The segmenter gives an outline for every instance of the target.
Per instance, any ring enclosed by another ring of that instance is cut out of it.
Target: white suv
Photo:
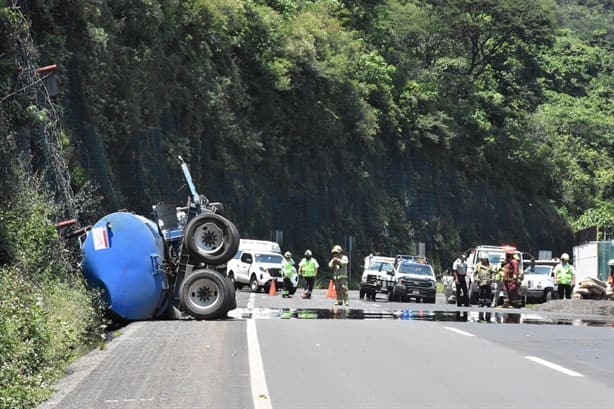
[[[259,292],[262,288],[268,293],[272,280],[276,280],[276,288],[280,290],[283,286],[283,279],[281,272],[283,257],[280,253],[246,249],[238,251],[234,258],[227,263],[227,275],[230,280],[234,282],[236,288],[240,289],[247,284],[252,292]],[[289,293],[294,294],[298,285],[298,276],[296,273],[293,278],[293,287]]]

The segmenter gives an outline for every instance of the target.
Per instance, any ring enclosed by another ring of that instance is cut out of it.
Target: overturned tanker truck
[[[64,237],[77,237],[82,251],[82,269],[88,284],[99,290],[111,313],[119,318],[130,321],[163,318],[179,318],[188,316],[206,320],[226,317],[229,310],[236,308],[235,289],[231,282],[214,268],[225,263],[235,255],[239,245],[240,235],[235,225],[224,217],[222,204],[211,202],[203,195],[197,193],[187,164],[179,157],[183,174],[190,192],[185,206],[178,207],[176,203],[162,202],[153,206],[153,220],[125,211],[120,211],[104,216],[93,225],[66,233]],[[63,222],[59,227],[66,228],[72,223]]]

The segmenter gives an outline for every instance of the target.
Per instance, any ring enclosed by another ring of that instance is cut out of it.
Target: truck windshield
[[[401,264],[398,271],[399,273],[412,274],[427,276],[431,276],[433,275],[431,267],[427,265],[411,264]]]
[[[552,270],[552,266],[543,266],[537,265],[532,267],[530,266],[526,268],[525,274],[549,275]]]
[[[282,261],[282,256],[280,255],[266,254],[256,254],[255,258],[256,262],[261,263],[265,263],[280,264]]]

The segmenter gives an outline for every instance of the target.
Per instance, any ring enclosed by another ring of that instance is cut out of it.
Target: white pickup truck
[[[227,262],[226,269],[227,277],[234,282],[236,288],[240,289],[247,284],[252,292],[259,292],[262,288],[267,293],[270,289],[271,284],[274,279],[276,283],[276,288],[281,289],[283,286],[283,279],[281,272],[283,257],[278,243],[266,241],[241,239],[238,252],[231,260]],[[290,291],[291,295],[295,293],[298,286],[298,275],[294,274],[292,283],[293,287]]]
[[[359,294],[360,299],[366,298],[375,301],[377,292],[386,292],[386,288],[381,285],[382,281],[389,280],[391,275],[394,274],[394,265],[395,257],[375,256],[371,255],[365,258],[364,269],[361,279]]]

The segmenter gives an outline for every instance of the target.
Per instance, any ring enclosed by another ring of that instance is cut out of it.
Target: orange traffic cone
[[[335,287],[334,282],[333,280],[330,280],[327,294],[327,298],[336,299],[336,291]]]
[[[276,295],[276,280],[272,280],[271,283],[269,291],[269,295],[272,296]]]

